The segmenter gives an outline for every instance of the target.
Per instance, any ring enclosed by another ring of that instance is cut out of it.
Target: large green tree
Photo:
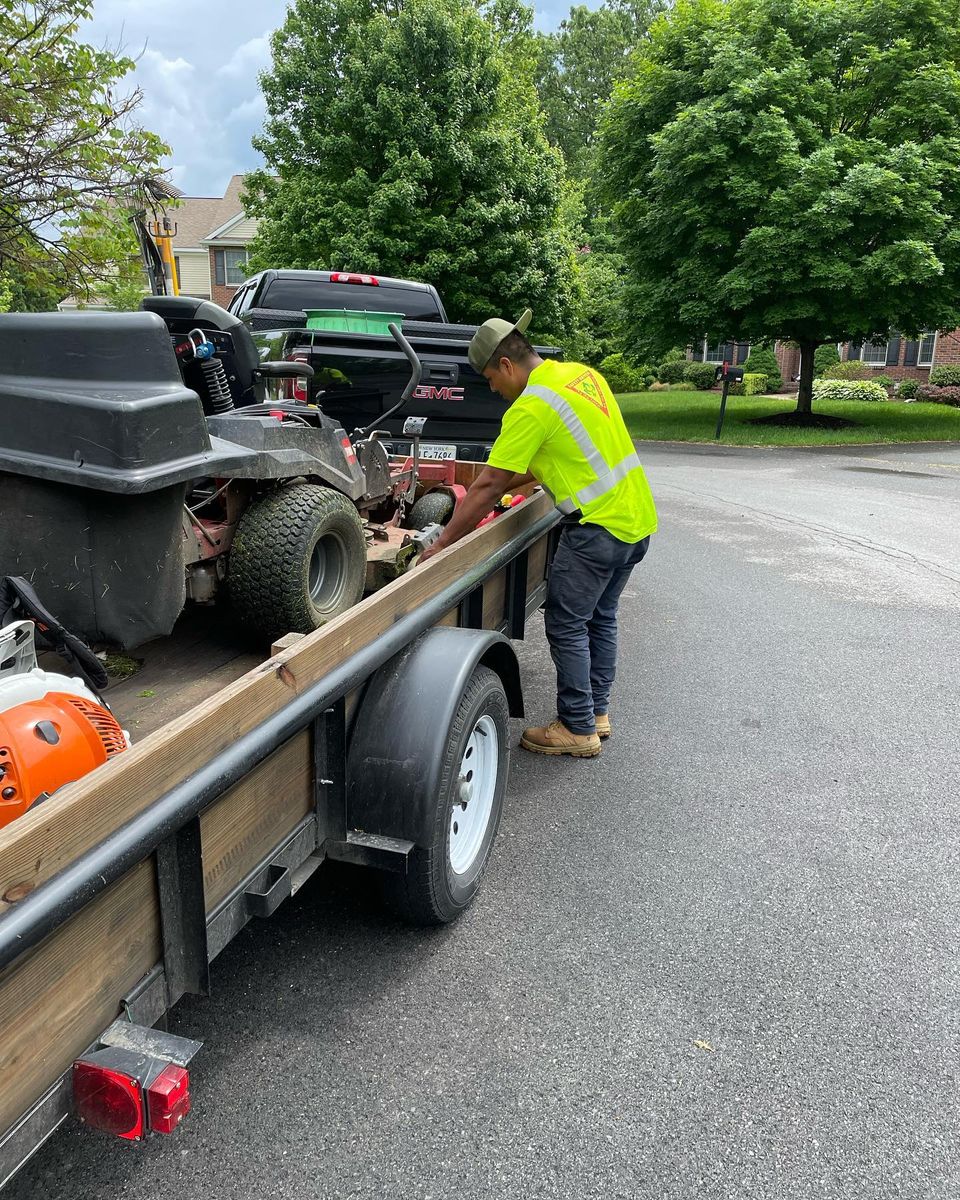
[[[632,324],[663,347],[696,337],[797,341],[803,351],[798,413],[810,413],[815,349],[819,344],[960,325],[960,0],[680,0],[671,15],[658,19],[636,57],[632,78],[619,87],[602,131],[602,173],[623,237],[632,283]]]
[[[132,117],[142,97],[138,90],[118,90],[135,63],[121,54],[87,45],[77,39],[79,23],[92,14],[92,0],[0,0],[0,275],[14,281],[14,301],[17,288],[33,297],[51,292],[85,294],[116,273],[116,263],[107,262],[102,236],[116,244],[127,215],[111,207],[119,197],[139,204],[146,179],[158,176],[160,159],[168,148],[153,134],[137,126]]]
[[[549,139],[563,151],[571,176],[582,179],[589,173],[596,134],[604,107],[611,98],[615,84],[626,74],[631,53],[640,42],[654,16],[665,7],[665,0],[607,0],[596,9],[574,4],[556,31],[540,35],[538,47],[538,87],[547,121],[546,128]]]
[[[438,286],[453,320],[478,321],[495,312],[515,313],[529,303],[539,332],[557,334],[568,322],[573,269],[560,218],[562,159],[546,142],[534,85],[532,57],[517,52],[528,32],[521,6],[499,3],[483,11],[468,0],[295,0],[272,40],[273,65],[261,78],[268,114],[263,133],[255,141],[268,166],[248,179],[246,205],[261,221],[252,251],[257,266],[352,269],[419,278]]]

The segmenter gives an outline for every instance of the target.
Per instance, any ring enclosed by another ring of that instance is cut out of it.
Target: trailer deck
[[[251,918],[267,916],[327,858],[338,858],[401,873],[425,834],[415,803],[383,818],[384,795],[368,799],[349,756],[355,727],[370,706],[382,721],[378,684],[432,650],[438,685],[411,696],[411,755],[392,770],[398,796],[420,796],[428,785],[431,730],[427,720],[434,705],[438,754],[455,691],[478,663],[499,673],[513,715],[523,714],[516,663],[506,641],[488,630],[522,638],[526,618],[543,602],[552,531],[560,516],[547,495],[540,493],[372,596],[328,625],[265,659],[232,640],[212,612],[196,611],[182,619],[173,636],[142,650],[143,669],[107,693],[134,747],[0,831],[0,1131],[0,1183],[6,1180],[71,1111],[70,1066],[118,1019],[152,1027],[183,994],[207,992],[209,963]],[[421,688],[424,675],[411,669],[409,688]]]

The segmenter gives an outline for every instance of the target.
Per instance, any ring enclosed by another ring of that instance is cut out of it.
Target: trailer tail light
[[[168,1064],[146,1089],[147,1107],[150,1129],[161,1134],[171,1134],[190,1109],[189,1076],[185,1069],[174,1064]]]
[[[379,279],[375,276],[368,274],[341,272],[333,272],[330,276],[330,282],[338,283],[363,284],[375,286],[379,286]]]
[[[141,1085],[137,1078],[94,1061],[78,1060],[73,1065],[73,1091],[74,1109],[80,1120],[93,1128],[130,1140],[141,1140],[144,1135],[144,1109]]]

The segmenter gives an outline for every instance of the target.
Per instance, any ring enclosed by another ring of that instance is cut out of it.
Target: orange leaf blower
[[[128,738],[106,706],[81,679],[44,671],[37,664],[33,621],[19,620],[0,628],[0,829],[67,783],[73,782],[127,748]]]

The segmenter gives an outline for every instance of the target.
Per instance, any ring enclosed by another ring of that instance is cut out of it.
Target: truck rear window
[[[443,320],[435,298],[430,291],[358,284],[331,283],[312,280],[282,279],[272,281],[257,307],[287,311],[323,308],[399,312],[411,320],[437,322]]]

